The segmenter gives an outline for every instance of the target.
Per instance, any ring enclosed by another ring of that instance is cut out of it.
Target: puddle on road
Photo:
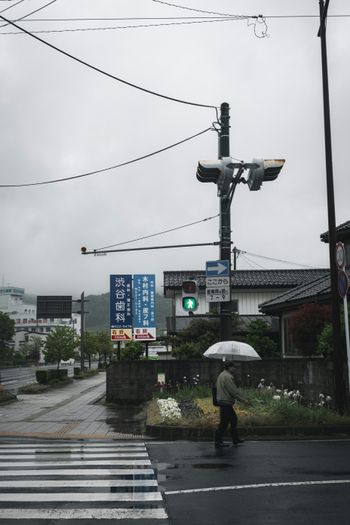
[[[114,412],[114,415],[106,418],[106,423],[112,427],[114,432],[118,433],[133,434],[140,435],[145,433],[146,426],[145,417],[143,409],[143,406],[135,406],[113,405],[113,407],[109,406],[109,409]]]

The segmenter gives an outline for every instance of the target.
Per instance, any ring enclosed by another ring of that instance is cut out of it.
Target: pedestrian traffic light
[[[260,190],[261,186],[264,181],[274,181],[278,176],[286,160],[282,159],[267,160],[265,159],[253,159],[249,169],[248,178],[247,182],[250,190],[255,191]]]
[[[182,308],[189,313],[198,310],[198,289],[197,282],[193,280],[187,280],[182,282]]]

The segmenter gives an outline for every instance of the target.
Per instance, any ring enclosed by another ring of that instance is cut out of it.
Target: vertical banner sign
[[[151,274],[143,274],[141,275],[134,275],[134,312],[133,333],[133,337],[135,340],[152,341],[156,340],[156,330],[155,307],[155,297],[156,293],[155,284],[155,275]]]
[[[113,341],[123,341],[132,340],[132,275],[110,275],[110,317],[111,339]]]

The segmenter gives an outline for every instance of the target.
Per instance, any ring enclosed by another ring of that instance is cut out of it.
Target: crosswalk
[[[76,519],[81,523],[92,523],[97,520],[125,521],[144,520],[149,523],[167,523],[167,515],[155,475],[144,443],[128,442],[52,442],[48,443],[0,443],[0,525],[11,524],[56,523],[62,520],[65,525]]]

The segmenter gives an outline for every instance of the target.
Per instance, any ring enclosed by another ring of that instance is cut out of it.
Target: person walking
[[[248,405],[248,402],[240,393],[235,383],[234,378],[235,367],[233,361],[229,361],[224,363],[224,370],[219,375],[216,382],[217,396],[217,400],[220,410],[220,421],[217,429],[215,432],[215,448],[222,448],[228,445],[223,442],[223,436],[230,423],[231,436],[233,445],[237,445],[244,442],[244,440],[239,438],[237,430],[237,416],[233,407],[236,400]]]

